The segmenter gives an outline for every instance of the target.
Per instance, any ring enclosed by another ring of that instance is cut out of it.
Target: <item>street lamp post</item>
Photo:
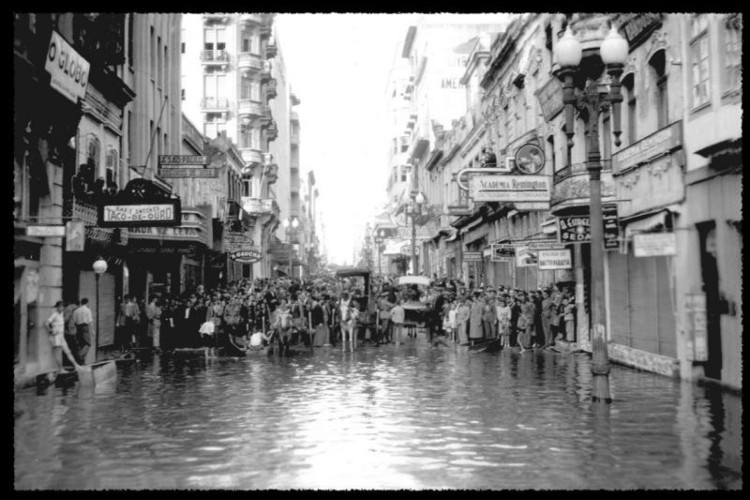
[[[417,268],[416,243],[416,218],[420,213],[421,206],[425,201],[424,195],[420,192],[415,193],[413,192],[411,197],[412,199],[412,208],[411,212],[412,224],[411,252],[412,264],[412,273],[417,276]]]
[[[378,275],[382,275],[381,263],[382,257],[381,259],[381,254],[383,247],[384,236],[385,234],[383,230],[380,230],[377,234],[375,238],[375,242],[377,246],[378,256]]]
[[[288,277],[291,279],[293,275],[292,271],[293,269],[293,263],[292,252],[293,248],[292,244],[291,237],[292,230],[297,228],[299,224],[299,220],[295,217],[290,220],[290,218],[285,218],[282,223],[286,231],[287,237],[287,242],[289,246],[289,268]]]
[[[100,276],[106,272],[108,266],[106,262],[103,258],[99,257],[93,264],[93,269],[95,273],[96,293],[96,326],[95,341],[94,362],[98,361],[99,336],[100,334],[100,299],[99,286]]]
[[[587,169],[589,174],[590,202],[592,325],[591,331],[592,357],[591,369],[593,377],[592,400],[611,404],[608,375],[610,371],[607,346],[604,276],[604,246],[601,198],[601,156],[599,147],[598,128],[599,112],[610,105],[613,113],[613,133],[616,145],[620,146],[620,104],[622,100],[619,79],[628,55],[628,43],[618,32],[612,22],[610,31],[597,48],[596,38],[589,37],[584,46],[577,40],[569,25],[564,35],[557,43],[554,52],[555,58],[560,67],[557,77],[563,82],[563,101],[566,113],[566,134],[568,138],[568,147],[572,147],[574,131],[574,111],[578,110],[586,126]],[[612,80],[608,86],[601,80],[604,66]]]

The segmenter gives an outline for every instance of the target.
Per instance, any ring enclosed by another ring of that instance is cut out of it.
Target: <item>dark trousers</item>
[[[76,324],[76,338],[78,350],[79,363],[83,364],[84,363],[91,344],[91,339],[89,325],[87,324]]]
[[[79,349],[77,341],[75,334],[69,334],[65,333],[64,337],[68,345],[71,352],[75,358],[77,363],[83,364],[83,361],[79,357]],[[72,363],[68,360],[67,356],[63,356],[63,361],[64,365],[68,366],[72,366]]]

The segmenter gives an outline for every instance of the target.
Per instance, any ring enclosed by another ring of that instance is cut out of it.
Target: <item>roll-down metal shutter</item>
[[[608,256],[609,266],[609,301],[611,338],[612,342],[627,346],[631,346],[630,324],[628,284],[628,256],[617,253],[611,251]]]

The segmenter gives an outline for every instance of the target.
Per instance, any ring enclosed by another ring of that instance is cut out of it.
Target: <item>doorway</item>
[[[716,225],[714,221],[708,221],[696,225],[699,236],[702,288],[706,298],[706,314],[708,342],[708,358],[704,366],[706,377],[718,380],[722,379],[722,350],[719,303],[720,297],[718,268],[716,254],[717,249],[716,234]]]

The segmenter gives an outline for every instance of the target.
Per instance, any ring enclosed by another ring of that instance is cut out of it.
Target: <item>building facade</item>
[[[501,285],[531,289],[555,284],[575,291],[578,330],[572,340],[588,351],[590,303],[589,183],[585,123],[580,113],[575,114],[572,147],[568,147],[562,91],[553,54],[557,42],[568,26],[576,33],[603,33],[613,23],[629,42],[629,55],[622,74],[621,144],[614,144],[615,121],[610,108],[599,114],[598,132],[602,161],[602,204],[609,221],[604,256],[607,324],[610,356],[614,361],[670,376],[708,379],[741,389],[741,197],[740,65],[742,18],[736,13],[719,14],[636,14],[580,15],[532,14],[519,16],[484,49],[478,42],[470,51],[462,82],[467,93],[468,108],[449,130],[433,126],[425,146],[407,149],[417,173],[419,188],[451,218],[436,225],[422,245],[424,257],[419,271],[463,279],[467,285]],[[515,162],[524,149],[542,153],[536,174],[549,180],[549,203],[491,200],[473,185],[471,191],[458,188],[460,169],[494,167],[506,175],[525,174]],[[569,252],[569,264],[560,269],[543,269],[533,255],[543,248],[556,247]]]
[[[241,277],[270,277],[276,261],[273,252],[280,221],[289,211],[289,172],[287,123],[289,118],[288,87],[283,75],[283,62],[274,61],[278,53],[273,31],[273,14],[185,14],[182,29],[182,55],[183,109],[187,117],[208,140],[222,136],[228,138],[227,151],[238,151],[242,162],[242,187],[236,207],[228,196],[215,209],[215,219],[220,212],[226,218],[213,221],[222,225],[233,224],[235,215],[241,207],[241,218],[247,216],[244,249],[256,257],[241,260]],[[277,142],[287,144],[286,148],[275,146]]]

